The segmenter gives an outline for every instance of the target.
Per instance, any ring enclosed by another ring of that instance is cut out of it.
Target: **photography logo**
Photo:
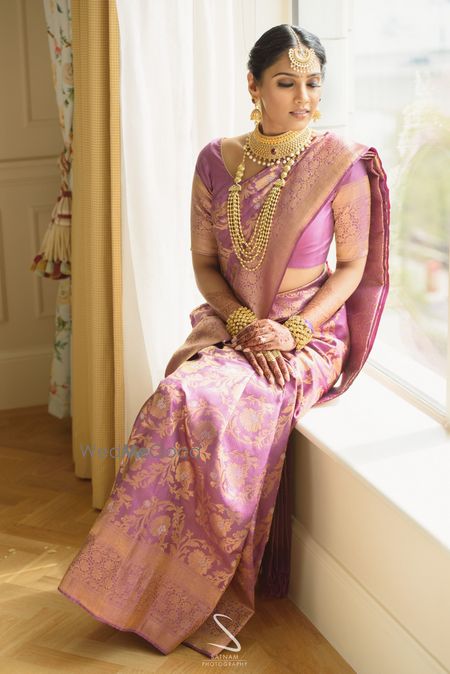
[[[213,616],[216,623],[233,642],[236,645],[226,645],[210,642],[207,644],[213,645],[225,650],[230,651],[233,653],[238,653],[241,649],[241,645],[238,639],[228,630],[226,626],[221,623],[218,617],[224,617],[230,620],[232,619],[225,614],[214,613]],[[247,666],[247,660],[239,660],[237,656],[233,656],[219,653],[218,655],[213,657],[207,664],[212,665],[214,661],[221,660],[221,667],[224,660],[226,660],[226,666],[236,665],[241,666]]]

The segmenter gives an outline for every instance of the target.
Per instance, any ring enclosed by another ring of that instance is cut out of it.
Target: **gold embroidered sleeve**
[[[214,233],[211,212],[211,206],[212,196],[208,189],[205,185],[197,171],[194,171],[194,175],[192,184],[191,203],[191,251],[202,254],[209,255],[217,255],[217,242]]]
[[[342,185],[339,189],[332,203],[332,207],[334,218],[334,227],[336,250],[336,261],[350,261],[367,255],[369,246],[371,196],[369,178],[365,175],[355,180]]]

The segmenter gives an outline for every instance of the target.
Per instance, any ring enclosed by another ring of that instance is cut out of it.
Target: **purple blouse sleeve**
[[[206,151],[207,146],[199,154],[195,168],[192,185],[191,198],[191,251],[205,255],[212,255],[217,256],[218,251],[217,244],[213,229],[213,225],[211,211],[212,196]]]
[[[336,248],[336,261],[350,261],[367,256],[369,244],[371,197],[370,185],[364,160],[360,159],[349,168],[340,182],[332,204],[332,208],[334,219],[334,228]]]

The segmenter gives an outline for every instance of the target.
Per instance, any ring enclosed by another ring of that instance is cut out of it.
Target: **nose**
[[[309,100],[309,95],[307,87],[305,82],[301,82],[296,86],[295,93],[295,103],[301,105],[305,105]]]

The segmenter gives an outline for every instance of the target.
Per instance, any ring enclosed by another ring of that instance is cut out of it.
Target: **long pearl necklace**
[[[277,205],[281,190],[297,156],[309,146],[316,135],[315,131],[307,127],[301,131],[290,131],[274,136],[266,136],[261,133],[257,125],[254,131],[246,137],[243,158],[237,169],[233,184],[229,188],[227,207],[228,224],[233,248],[242,266],[249,271],[256,271],[264,260],[272,226],[273,216]],[[245,169],[245,156],[257,163],[266,166],[282,163],[283,167],[279,177],[274,183],[260,211],[252,234],[248,242],[245,238],[241,223],[240,200],[239,194],[242,188],[241,182]]]

